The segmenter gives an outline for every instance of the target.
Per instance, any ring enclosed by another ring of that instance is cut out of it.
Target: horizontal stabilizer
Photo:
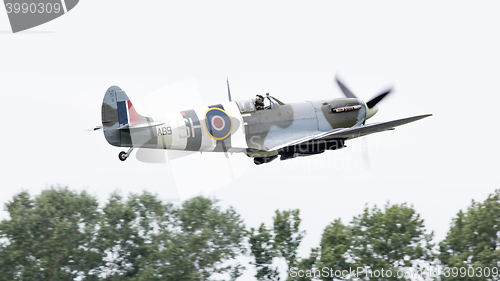
[[[86,129],[84,130],[86,131],[101,131],[103,130],[103,126],[101,125],[99,125],[92,128]]]
[[[121,126],[118,128],[119,130],[128,129],[135,129],[146,128],[150,127],[159,126],[164,124],[164,122],[150,122],[146,123],[142,123],[130,124],[125,124]]]

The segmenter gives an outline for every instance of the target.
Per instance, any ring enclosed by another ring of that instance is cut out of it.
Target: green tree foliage
[[[494,194],[489,195],[487,199],[482,203],[473,201],[467,212],[460,211],[453,220],[449,231],[446,238],[439,244],[440,248],[439,258],[443,266],[449,267],[448,276],[442,276],[444,280],[499,280],[500,270],[497,268],[500,261],[500,251],[499,247],[500,241],[500,190],[496,190]],[[488,275],[491,277],[484,277]]]
[[[243,243],[246,233],[244,225],[239,215],[232,208],[222,211],[216,204],[216,200],[200,197],[196,197],[184,203],[181,208],[175,208],[172,213],[172,221],[169,227],[160,233],[157,238],[157,243],[160,250],[150,257],[142,266],[141,272],[137,276],[135,280],[208,280],[212,274],[229,272],[233,280],[241,275],[242,267],[238,264],[230,266],[220,266],[224,262],[228,261],[245,252],[245,247]]]
[[[316,263],[318,257],[319,249],[314,247],[311,251],[310,256],[307,258],[303,258],[298,262],[296,267],[292,267],[289,272],[287,281],[305,281],[314,280],[309,276],[305,276],[307,275],[302,273],[300,277],[298,273],[299,271],[304,272],[312,272]]]
[[[336,270],[349,270],[350,267],[354,267],[353,261],[349,260],[348,252],[352,245],[352,234],[350,228],[342,223],[340,219],[338,219],[326,227],[323,233],[320,245],[320,259],[318,262],[317,267],[321,269],[324,268],[330,268]]]
[[[114,192],[103,208],[99,208],[97,199],[84,192],[77,193],[64,188],[52,188],[42,192],[40,196],[33,198],[26,192],[21,192],[5,205],[11,219],[2,221],[0,225],[0,280],[115,280],[207,280],[215,273],[228,273],[232,281],[240,276],[244,268],[238,264],[231,265],[227,263],[245,251],[244,239],[247,232],[240,217],[232,208],[223,210],[217,205],[217,201],[207,198],[197,197],[187,201],[181,206],[161,203],[155,196],[146,192],[139,195],[132,194],[126,200]]]
[[[345,270],[367,267],[371,270],[391,270],[393,274],[402,269],[419,269],[420,265],[434,262],[432,233],[427,233],[423,221],[413,208],[406,205],[386,205],[383,209],[367,208],[346,225],[337,219],[325,228],[319,248],[312,249],[309,258],[297,258],[297,250],[305,234],[300,228],[299,210],[276,211],[272,227],[261,226],[247,232],[242,220],[233,208],[221,209],[215,200],[202,197],[193,198],[180,205],[163,203],[154,195],[147,192],[132,194],[125,198],[114,192],[101,208],[96,198],[84,192],[71,191],[66,188],[49,188],[34,198],[27,192],[21,192],[4,205],[10,217],[0,222],[0,280],[144,280],[181,280],[190,281],[209,280],[217,274],[225,274],[235,281],[245,268],[234,260],[246,251],[249,244],[257,280],[280,280],[280,275],[273,263],[274,258],[284,258],[290,272],[315,272],[312,274],[287,276],[289,281],[318,280],[313,277],[323,273],[322,269]],[[481,203],[473,201],[467,212],[460,211],[453,220],[447,236],[439,245],[439,260],[443,266],[456,269],[439,277],[444,280],[500,280],[497,266],[500,262],[500,189]],[[363,274],[359,280],[402,280],[396,276],[382,278]],[[332,280],[331,276],[321,276],[321,280]],[[485,277],[485,268],[489,268],[489,277]]]
[[[258,229],[251,228],[250,233],[249,242],[252,256],[253,254],[254,262],[252,263],[256,268],[257,272],[255,276],[259,281],[268,280],[279,280],[279,273],[277,269],[272,266],[274,256],[276,256],[272,232],[262,223]]]
[[[295,267],[297,262],[297,250],[303,237],[304,237],[305,231],[300,232],[299,228],[301,220],[299,216],[299,209],[286,211],[281,212],[277,210],[274,218],[274,247],[281,257],[285,258],[288,268]]]
[[[173,224],[172,220],[173,206],[170,204],[164,204],[153,195],[147,192],[140,195],[131,194],[126,201],[120,194],[115,192],[111,196],[109,200],[102,210],[103,214],[98,235],[101,240],[101,250],[106,253],[106,264],[101,270],[101,276],[105,276],[107,280],[122,280],[127,278],[131,278],[137,275],[149,256],[153,255],[159,250],[158,233],[167,233],[169,227]]]
[[[373,210],[366,207],[362,215],[356,216],[348,226],[343,225],[338,219],[325,229],[321,243],[321,257],[317,267],[321,268],[325,267],[335,270],[347,270],[359,267],[368,267],[372,272],[376,270],[391,270],[394,275],[387,280],[397,280],[396,274],[397,270],[414,266],[413,262],[434,260],[432,249],[433,245],[431,242],[433,234],[427,234],[422,220],[413,208],[405,205],[392,205],[387,204],[383,211],[374,206]],[[380,278],[368,276],[367,280],[376,280]],[[323,277],[324,280],[331,280],[331,277]]]
[[[0,234],[3,242],[0,249],[0,280],[72,280],[78,277],[85,277],[87,281],[97,279],[97,268],[102,265],[103,254],[99,250],[98,239],[96,232],[100,217],[97,199],[84,192],[76,193],[64,188],[52,188],[44,191],[34,199],[26,192],[21,192],[5,205],[11,220],[3,220],[0,225]]]
[[[257,229],[252,228],[250,232],[251,234],[249,240],[251,252],[255,260],[253,264],[256,266],[257,272],[255,276],[258,280],[279,280],[279,274],[278,269],[272,266],[273,259],[281,257],[284,258],[289,269],[296,267],[299,262],[301,268],[308,267],[311,262],[311,258],[298,261],[297,256],[297,250],[306,231],[300,231],[299,227],[301,220],[299,216],[299,209],[296,210],[281,211],[277,210],[273,219],[273,228],[269,229],[263,224]]]

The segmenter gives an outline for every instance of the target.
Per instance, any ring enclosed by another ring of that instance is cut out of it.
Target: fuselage
[[[431,114],[411,117],[379,123],[365,124],[365,121],[375,115],[378,110],[377,103],[390,93],[392,89],[385,91],[366,103],[358,98],[337,79],[338,83],[347,98],[303,102],[286,104],[271,96],[266,96],[267,106],[262,102],[264,98],[258,94],[258,98],[231,102],[169,113],[162,116],[146,117],[137,113],[132,103],[124,91],[117,86],[111,86],[105,93],[102,106],[102,126],[96,129],[102,129],[108,144],[120,147],[129,147],[128,152],[119,152],[119,158],[122,162],[127,159],[134,148],[166,149],[184,151],[217,152],[242,152],[254,159],[254,163],[258,165],[272,161],[278,157],[282,160],[322,153],[328,150],[337,150],[345,147],[344,142],[350,139],[392,129],[395,127],[431,116]]]
[[[273,101],[266,109],[256,110],[252,100],[240,101],[234,101],[216,105],[191,109],[167,114],[163,116],[151,118],[150,122],[158,124],[147,128],[128,129],[132,142],[120,146],[178,150],[186,151],[223,152],[267,151],[271,147],[289,140],[296,139],[328,131],[337,128],[347,128],[362,125],[365,120],[366,114],[365,103],[361,100],[353,98],[342,98],[328,101],[309,101],[287,104],[279,104]],[[356,110],[334,113],[332,109],[352,108],[357,105]]]

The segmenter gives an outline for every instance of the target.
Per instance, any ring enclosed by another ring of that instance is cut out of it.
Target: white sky
[[[285,102],[343,97],[331,80],[336,70],[355,94],[368,100],[392,83],[396,85],[396,92],[379,104],[380,110],[371,123],[430,113],[435,116],[386,132],[369,136],[365,141],[349,141],[346,149],[306,158],[255,166],[247,156],[236,155],[231,158],[246,167],[235,181],[210,193],[224,204],[234,206],[243,216],[248,226],[257,226],[262,222],[270,223],[275,209],[300,208],[307,235],[300,249],[301,256],[305,256],[311,247],[318,246],[322,231],[327,224],[340,217],[345,223],[363,210],[365,204],[404,203],[412,204],[425,220],[427,228],[435,231],[437,242],[445,237],[452,217],[460,210],[468,207],[472,199],[483,200],[499,186],[498,116],[500,64],[500,1],[361,1],[255,1],[243,3],[232,1],[97,1],[85,0],[63,17],[23,33],[12,35],[6,13],[0,9],[0,81],[2,133],[2,165],[0,183],[2,204],[23,189],[35,194],[50,185],[59,184],[78,190],[86,189],[104,201],[112,191],[119,189],[126,193],[147,190],[158,193],[165,200],[178,196],[169,164],[143,164],[132,157],[122,164],[116,156],[121,149],[108,145],[101,133],[82,131],[100,123],[100,107],[105,90],[112,85],[119,85],[137,105],[150,92],[194,77],[205,104],[225,102],[227,98],[225,79],[229,76],[233,99],[243,99],[268,92]],[[219,178],[227,169],[223,154],[214,156],[192,155],[198,166],[175,166],[186,173],[183,183],[188,186],[201,178],[212,185],[227,181]],[[202,174],[200,168],[217,156],[210,175]],[[362,166],[364,145],[369,146],[369,168]],[[171,95],[171,103],[186,102],[183,95]]]

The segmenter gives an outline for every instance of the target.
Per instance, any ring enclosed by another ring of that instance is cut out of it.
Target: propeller
[[[366,113],[365,120],[362,125],[364,125],[367,119],[371,118],[373,116],[378,112],[378,108],[376,105],[381,101],[389,94],[393,91],[393,86],[387,90],[381,93],[370,100],[366,104]],[[363,151],[362,155],[363,161],[365,165],[365,168],[370,169],[370,160],[368,151],[369,149],[366,136],[362,140],[362,151]],[[345,85],[345,84],[340,81],[335,74],[335,79],[337,83],[344,95],[348,98],[357,98]]]
[[[370,100],[366,103],[367,109],[366,116],[366,120],[370,118],[375,115],[378,111],[378,107],[376,105],[382,100],[389,94],[393,91],[393,87],[392,87],[378,95]],[[335,80],[337,83],[341,90],[347,98],[358,98],[339,80],[338,76],[335,75]]]
[[[391,88],[384,92],[380,94],[366,103],[366,104],[368,107],[369,108],[373,108],[379,102],[383,99],[390,93],[391,93],[393,89],[391,86]]]
[[[349,98],[357,98],[343,83],[339,80],[337,76],[335,76],[335,79],[337,83],[346,97]]]

